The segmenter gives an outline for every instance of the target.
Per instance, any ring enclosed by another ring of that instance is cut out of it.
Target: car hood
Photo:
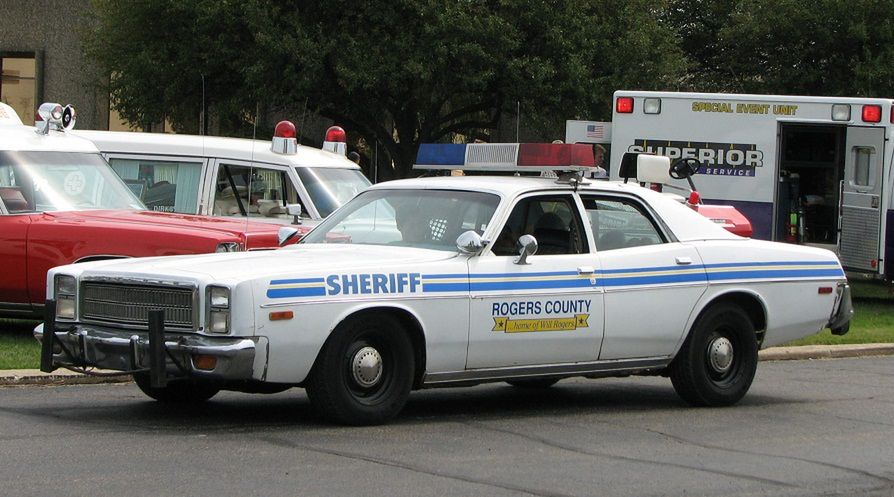
[[[184,276],[190,279],[235,283],[258,278],[276,278],[299,275],[321,275],[342,271],[380,270],[384,266],[403,266],[412,267],[425,263],[451,259],[459,256],[458,252],[387,246],[336,244],[301,244],[280,249],[235,253],[227,253],[112,260],[78,264],[69,267],[83,270],[82,276],[160,280],[176,280]]]
[[[62,220],[79,221],[95,221],[121,223],[142,224],[157,226],[165,226],[216,231],[222,231],[234,234],[249,233],[276,233],[279,227],[269,223],[242,220],[227,218],[158,212],[146,210],[84,210],[80,211],[58,211],[46,212],[46,215]]]

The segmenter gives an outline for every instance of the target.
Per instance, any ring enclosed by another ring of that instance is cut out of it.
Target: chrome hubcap
[[[708,357],[709,363],[712,369],[719,373],[726,373],[731,367],[734,355],[732,342],[728,339],[724,337],[718,337],[711,342],[708,347]]]
[[[368,388],[377,384],[381,378],[383,366],[381,356],[375,348],[367,346],[357,351],[352,359],[352,369],[353,377],[356,383],[364,388]]]

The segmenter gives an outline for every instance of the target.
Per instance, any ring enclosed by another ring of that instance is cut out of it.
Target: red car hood
[[[91,221],[136,224],[158,226],[166,226],[174,228],[223,232],[233,235],[244,235],[246,239],[246,248],[277,247],[277,232],[281,226],[267,223],[226,218],[149,211],[129,210],[84,210],[82,211],[61,211],[49,212],[45,214],[61,220],[74,221]],[[295,226],[299,231],[299,235],[303,236],[310,228],[299,226]]]

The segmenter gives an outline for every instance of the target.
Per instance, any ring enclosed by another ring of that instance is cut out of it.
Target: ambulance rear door
[[[842,263],[846,270],[877,273],[882,270],[879,254],[882,207],[883,164],[884,152],[885,128],[879,127],[849,126],[847,130],[845,157],[845,169],[841,189],[839,252]]]

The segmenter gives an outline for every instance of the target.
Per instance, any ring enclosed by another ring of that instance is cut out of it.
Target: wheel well
[[[397,319],[401,323],[408,334],[411,341],[414,352],[414,359],[415,369],[413,385],[414,390],[420,388],[425,370],[426,354],[425,337],[420,323],[411,313],[403,309],[391,307],[377,307],[364,309],[351,314],[345,318],[342,322],[352,319],[374,319],[374,316],[380,314],[387,314]]]
[[[751,320],[757,335],[758,343],[760,345],[764,337],[767,324],[765,308],[759,298],[752,294],[744,292],[733,292],[718,296],[703,308],[701,314],[711,307],[721,303],[729,303],[738,306],[748,315]]]

